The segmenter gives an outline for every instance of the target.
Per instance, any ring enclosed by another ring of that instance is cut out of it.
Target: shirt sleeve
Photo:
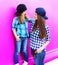
[[[50,27],[46,26],[46,32],[47,38],[46,36],[46,41],[50,41],[50,33],[49,28]]]
[[[35,19],[34,18],[30,18],[29,22],[34,23],[35,21]]]
[[[12,24],[12,30],[16,30],[16,18],[14,18]]]

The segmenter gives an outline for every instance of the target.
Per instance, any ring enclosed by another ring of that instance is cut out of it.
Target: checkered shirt
[[[36,28],[36,30],[33,34],[32,31],[33,27],[35,22],[36,21],[32,19],[32,20],[29,21],[33,23],[31,23],[30,34],[30,47],[35,50],[36,50],[44,45],[46,41],[50,41],[50,36],[49,29],[47,25],[45,25],[46,31],[46,33],[47,37],[42,39],[40,39],[39,34],[40,34],[39,29],[40,28]]]

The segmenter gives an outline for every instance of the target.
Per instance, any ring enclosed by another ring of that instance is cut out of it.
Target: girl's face
[[[24,18],[26,14],[26,11],[25,11],[20,15]]]
[[[36,11],[34,15],[35,19],[36,21],[37,19],[37,15]]]

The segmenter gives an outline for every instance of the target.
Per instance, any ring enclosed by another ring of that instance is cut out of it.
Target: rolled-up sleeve
[[[16,30],[16,19],[14,17],[12,24],[12,30]]]
[[[34,18],[30,18],[29,22],[34,23],[35,21],[35,19]]]
[[[50,41],[50,33],[49,28],[50,27],[46,26],[46,32],[47,38],[46,36],[46,41]]]

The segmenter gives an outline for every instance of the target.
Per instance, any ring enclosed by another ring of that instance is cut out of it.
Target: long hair
[[[37,27],[39,28],[40,36],[40,38],[46,38],[46,33],[45,24],[45,20],[43,20],[43,18],[39,15],[37,15],[37,20],[35,20],[35,22],[32,32],[34,33]]]

